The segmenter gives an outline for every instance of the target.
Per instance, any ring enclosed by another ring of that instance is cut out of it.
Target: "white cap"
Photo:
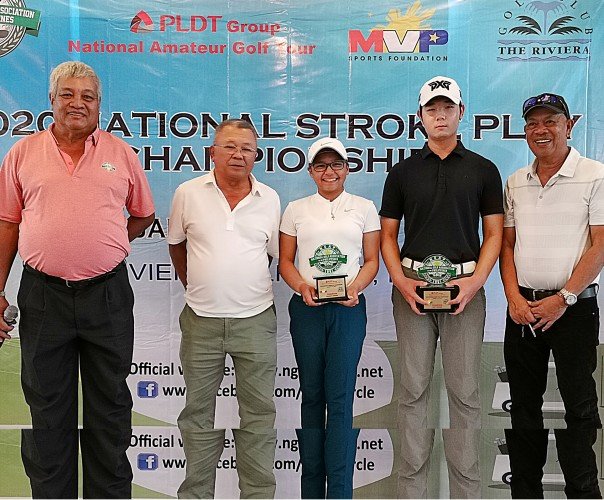
[[[342,143],[338,139],[332,138],[321,138],[316,141],[309,147],[308,154],[308,159],[309,163],[312,163],[315,157],[322,151],[326,149],[330,149],[334,151],[345,160],[348,161],[346,149]]]
[[[456,104],[462,103],[461,91],[456,81],[451,78],[442,76],[436,76],[425,83],[420,90],[419,99],[419,106],[421,107],[426,105],[433,98],[442,96],[448,98]]]

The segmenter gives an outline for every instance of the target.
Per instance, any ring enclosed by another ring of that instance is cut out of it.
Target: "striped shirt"
[[[555,290],[562,288],[566,284],[579,260],[591,245],[589,226],[604,225],[604,164],[581,156],[576,149],[571,148],[567,158],[558,172],[549,179],[545,186],[541,186],[536,170],[536,161],[512,174],[507,180],[504,195],[505,218],[503,227],[514,227],[516,234],[514,258],[519,285],[530,288]],[[599,274],[593,282],[599,281]]]

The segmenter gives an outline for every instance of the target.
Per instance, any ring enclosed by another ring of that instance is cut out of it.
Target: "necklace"
[[[337,213],[338,208],[341,203],[342,199],[344,193],[342,192],[338,197],[338,203],[330,202],[330,211],[332,220],[335,220],[335,213]]]

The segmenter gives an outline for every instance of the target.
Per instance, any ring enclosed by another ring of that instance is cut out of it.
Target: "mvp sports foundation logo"
[[[564,1],[556,0],[545,1],[539,0],[532,1],[514,0],[509,2],[509,7],[503,14],[504,22],[499,28],[500,37],[497,41],[497,61],[547,61],[562,62],[588,60],[590,56],[590,45],[593,32],[591,15],[581,0]]]
[[[348,31],[349,45],[349,60],[354,61],[422,62],[429,61],[447,61],[447,57],[444,47],[448,42],[448,32],[443,29],[433,29],[429,21],[434,16],[436,9],[423,9],[422,5],[420,0],[416,0],[404,13],[399,9],[391,9],[386,17],[387,24],[374,26],[367,34],[356,28]],[[428,54],[437,48],[441,51],[437,54]]]
[[[26,34],[36,36],[38,35],[40,24],[40,11],[27,8],[23,0],[0,0],[0,57],[4,56],[16,49],[23,39]]]

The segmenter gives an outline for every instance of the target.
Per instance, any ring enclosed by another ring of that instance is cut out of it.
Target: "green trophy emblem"
[[[458,295],[459,289],[458,285],[447,286],[448,282],[456,277],[457,273],[455,266],[445,256],[438,254],[434,254],[427,257],[422,261],[422,265],[418,268],[417,273],[420,279],[427,282],[428,286],[420,286],[416,287],[417,294],[429,303],[425,305],[418,303],[418,309],[422,312],[454,312],[457,308],[457,304],[450,304],[450,301]]]
[[[342,265],[347,263],[347,255],[343,254],[337,246],[333,244],[327,243],[319,246],[315,251],[313,256],[309,260],[310,267],[314,267],[319,271],[328,276],[321,276],[315,277],[316,282],[317,302],[342,301],[348,300],[346,282],[347,275],[336,275],[334,274]]]

